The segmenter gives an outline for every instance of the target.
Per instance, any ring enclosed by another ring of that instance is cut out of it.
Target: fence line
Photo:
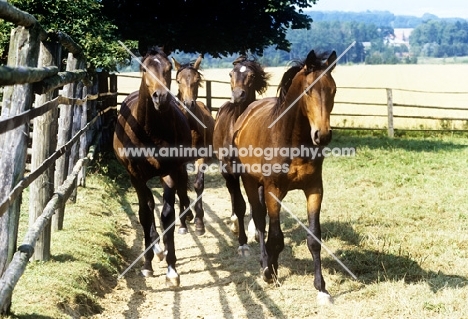
[[[30,226],[26,234],[22,243],[18,248],[12,259],[8,268],[0,279],[0,305],[7,303],[9,297],[12,293],[14,288],[25,270],[30,258],[32,257],[35,251],[35,246],[38,239],[41,234],[50,223],[52,217],[58,208],[64,205],[76,187],[78,176],[82,168],[86,166],[89,161],[93,158],[96,147],[93,147],[85,158],[79,159],[73,168],[72,172],[65,181],[56,191],[52,198],[48,202],[42,213],[36,218],[32,226]],[[100,113],[70,141],[74,143],[101,115]],[[111,108],[107,108],[103,113],[107,112]],[[48,167],[54,162],[49,161]]]
[[[395,130],[401,129],[426,131],[438,129],[417,129],[401,128],[395,127],[395,119],[404,119],[450,121],[466,121],[466,126],[468,126],[468,108],[446,106],[440,106],[416,104],[415,105],[395,102],[393,95],[394,91],[429,94],[462,95],[468,95],[468,91],[464,92],[454,91],[431,91],[396,88],[374,87],[337,87],[338,90],[346,89],[349,90],[372,90],[385,91],[387,95],[387,101],[377,102],[364,102],[335,100],[335,104],[346,105],[365,106],[369,106],[369,112],[363,113],[333,112],[331,116],[338,117],[337,116],[350,118],[357,117],[364,117],[368,118],[373,117],[387,118],[387,127],[380,128],[372,127],[333,126],[334,129],[349,129],[353,130],[357,129],[370,130],[388,130],[388,135],[393,136]],[[410,115],[400,114],[394,111],[402,108],[428,110],[451,111],[459,111],[466,112],[466,116],[462,117],[448,116],[436,116],[420,114],[416,115]],[[206,95],[199,95],[199,98],[206,100],[206,104],[212,111],[216,112],[220,107],[212,107],[212,102],[216,99],[229,100],[231,96],[212,96],[211,83],[217,83],[226,85],[226,87],[230,87],[230,82],[226,81],[212,80],[205,79]],[[386,107],[385,114],[377,114],[371,111],[371,107]],[[118,74],[118,77],[139,79],[141,77],[137,75]],[[466,128],[456,129],[452,128],[450,130],[467,131],[468,127]],[[126,96],[128,93],[117,92],[119,96]]]
[[[93,154],[87,153],[90,142],[106,135],[99,131],[105,126],[111,126],[107,121],[115,116],[117,89],[116,78],[111,77],[111,89],[109,93],[108,75],[90,74],[85,70],[86,60],[79,45],[63,32],[46,33],[33,16],[16,8],[4,1],[0,1],[0,17],[16,25],[11,34],[7,66],[0,66],[0,86],[5,86],[1,105],[0,128],[0,202],[0,316],[9,314],[13,290],[31,257],[37,260],[49,260],[51,223],[59,213],[63,213],[66,201],[76,193],[77,185],[85,186],[85,169]],[[24,189],[30,187],[29,227],[22,245],[16,249],[21,197]],[[68,51],[67,70],[60,73],[63,47]],[[31,172],[26,176],[26,156],[31,153]],[[32,145],[29,153],[28,146],[32,124]],[[60,220],[55,225],[54,230],[61,229]],[[93,152],[97,148],[91,145]]]

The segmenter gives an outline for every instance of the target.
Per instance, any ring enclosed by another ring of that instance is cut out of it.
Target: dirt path
[[[254,302],[259,296],[250,297],[250,285],[262,285],[259,275],[258,245],[252,244],[252,256],[241,260],[236,254],[237,240],[229,230],[230,203],[227,190],[219,185],[220,178],[208,176],[204,195],[206,232],[203,236],[196,237],[192,223],[188,235],[175,234],[177,262],[177,269],[181,278],[180,288],[172,289],[165,286],[166,262],[153,261],[154,277],[144,278],[138,273],[142,263],[138,262],[117,284],[113,291],[105,296],[101,303],[104,311],[92,318],[255,318],[266,318],[274,316],[267,304]],[[134,214],[122,228],[122,234],[131,250],[131,255],[127,258],[128,265],[143,252],[140,226]],[[129,194],[132,212],[136,213],[138,208],[133,194]],[[195,195],[192,191],[189,195],[193,201]]]

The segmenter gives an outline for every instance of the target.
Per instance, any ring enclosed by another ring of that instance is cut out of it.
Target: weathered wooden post
[[[32,153],[31,158],[31,171],[36,169],[55,151],[57,143],[57,108],[53,108],[42,116],[36,117],[33,121]],[[31,227],[42,213],[48,202],[52,198],[54,191],[54,169],[53,165],[30,185],[29,208],[29,224]],[[53,43],[42,43],[39,58],[38,67],[53,66],[59,66],[61,59],[61,45]],[[33,257],[34,260],[39,260],[46,261],[50,259],[51,226],[49,222],[37,240]],[[52,100],[56,95],[55,90],[41,95],[36,95],[36,107],[40,106],[48,101]]]
[[[387,101],[388,121],[388,136],[392,138],[394,137],[394,133],[393,114],[393,104],[392,89],[386,89],[387,95]]]
[[[206,81],[205,86],[206,84],[206,104],[211,113],[212,111],[212,88],[211,86],[212,82],[210,81]]]
[[[71,138],[71,128],[73,117],[72,105],[61,104],[60,107],[60,113],[58,125],[57,148],[61,147]],[[56,188],[60,186],[65,180],[68,173],[68,153],[64,153],[56,162],[54,182]],[[55,231],[63,229],[63,223],[65,204],[64,202],[57,210],[57,211],[52,218],[52,229]],[[65,85],[62,91],[62,95],[65,97],[73,98],[76,85],[76,83],[72,83]],[[73,71],[76,69],[77,59],[69,52],[66,67],[66,71]]]
[[[0,136],[0,200],[5,199],[18,182],[24,175],[27,150],[27,145],[29,134],[29,125],[26,123],[1,135]],[[40,30],[35,26],[26,28],[21,26],[16,28],[12,31],[10,43],[8,66],[17,66],[36,67],[38,62],[40,38],[39,35]],[[20,199],[17,199],[0,218],[0,277],[4,273],[17,247],[17,238],[20,209]],[[26,111],[31,107],[34,95],[32,85],[30,84],[24,84],[5,87],[2,106],[1,118],[5,118],[13,116]],[[11,295],[0,304],[0,315],[9,313],[11,302]]]
[[[87,153],[88,142],[86,133],[81,135],[79,143],[79,159],[86,157]],[[86,186],[86,166],[88,165],[83,165],[78,175],[77,180],[77,184],[84,187]],[[87,101],[82,104],[82,109],[81,122],[80,129],[84,127],[87,123],[88,119],[87,114],[88,116]],[[85,97],[87,96],[88,88],[87,86],[84,86],[82,96]]]
[[[81,104],[73,104],[73,117],[71,133],[72,138],[81,128],[82,118],[83,109]],[[79,154],[79,140],[77,143],[73,144],[70,151],[69,158],[68,170],[67,177],[73,170],[74,166],[78,160]],[[76,92],[74,98],[82,99],[83,89],[84,85],[82,81],[77,84]],[[77,191],[76,186],[70,198],[71,202],[76,202]]]

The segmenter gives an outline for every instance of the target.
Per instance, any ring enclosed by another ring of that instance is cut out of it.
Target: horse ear
[[[328,58],[326,62],[326,65],[327,67],[333,64],[333,65],[329,70],[328,72],[330,72],[335,68],[336,64],[335,62],[337,58],[337,55],[335,51],[333,51]]]
[[[305,66],[309,69],[311,69],[313,66],[317,58],[315,53],[314,50],[311,50],[307,56],[305,62]]]
[[[172,52],[172,50],[169,45],[163,45],[161,48],[161,49],[168,57]]]
[[[232,64],[235,65],[238,63],[240,63],[246,60],[247,57],[245,55],[241,55],[235,60],[234,60]]]
[[[181,66],[179,62],[173,57],[172,56],[172,60],[174,64],[176,70],[179,70]]]
[[[195,62],[193,67],[198,70],[201,63],[203,59],[203,54],[200,54],[196,61]]]

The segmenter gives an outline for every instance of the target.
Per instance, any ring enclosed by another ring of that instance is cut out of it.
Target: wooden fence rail
[[[438,121],[442,123],[445,121],[451,121],[464,122],[462,127],[454,128],[449,128],[445,127],[440,130],[464,131],[468,131],[468,104],[461,107],[454,107],[448,102],[444,105],[425,105],[425,102],[420,102],[416,99],[414,104],[404,103],[400,103],[394,99],[394,92],[416,93],[426,95],[437,94],[449,98],[455,96],[466,96],[468,102],[468,91],[460,92],[434,91],[413,90],[409,89],[377,87],[338,87],[338,91],[351,90],[355,96],[361,96],[373,91],[378,91],[385,92],[387,99],[375,102],[367,102],[350,99],[349,100],[335,99],[335,105],[348,106],[368,106],[365,112],[346,112],[335,109],[332,113],[332,117],[338,117],[345,118],[351,121],[355,118],[367,117],[368,118],[386,118],[386,126],[382,127],[357,125],[353,126],[335,125],[333,129],[356,130],[354,129],[367,130],[387,130],[389,137],[393,137],[395,130],[439,130],[434,128],[429,129],[419,128],[410,128],[399,125],[399,119],[408,119],[434,121]],[[214,112],[218,112],[219,106],[214,106],[216,101],[228,101],[231,97],[224,94],[230,91],[230,82],[226,81],[204,79],[205,95],[203,90],[198,97],[206,100],[205,104]],[[116,76],[122,80],[137,79],[139,84],[140,76],[133,74],[125,74],[123,73]],[[212,91],[212,83],[224,86],[221,94]],[[131,92],[123,92],[119,91],[117,96],[125,97]],[[441,115],[428,115],[428,111],[440,111]],[[449,116],[450,111],[456,111],[463,114],[456,116]],[[406,112],[415,109],[421,110],[416,114],[406,114]],[[381,110],[385,109],[385,113],[377,112],[377,108]],[[276,87],[272,84],[272,88]]]
[[[24,271],[29,259],[46,260],[50,259],[51,224],[56,231],[62,228],[66,200],[75,193],[77,185],[85,185],[85,168],[93,153],[87,153],[91,143],[106,124],[103,118],[111,117],[116,108],[117,84],[111,77],[111,90],[100,82],[108,83],[108,74],[90,74],[85,70],[86,60],[79,45],[63,32],[45,32],[35,18],[4,1],[0,1],[0,17],[17,25],[12,31],[7,66],[0,66],[0,86],[4,86],[0,120],[0,221],[0,316],[9,314],[13,289]],[[21,198],[26,187],[29,187],[29,227],[22,245],[17,249],[17,240]],[[26,175],[26,160],[31,137],[32,136],[30,173]],[[66,71],[62,73],[62,52],[68,52]],[[106,91],[99,91],[99,87],[105,87]]]

